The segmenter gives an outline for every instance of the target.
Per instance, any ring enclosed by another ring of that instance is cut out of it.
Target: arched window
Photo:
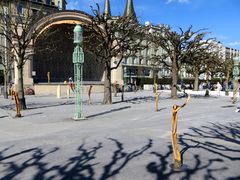
[[[127,60],[127,64],[129,65],[133,64],[132,59],[132,57],[128,57]]]
[[[135,57],[134,60],[134,64],[137,64],[135,65],[139,64],[139,58]]]

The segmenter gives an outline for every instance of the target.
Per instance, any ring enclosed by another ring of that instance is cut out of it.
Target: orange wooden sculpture
[[[13,96],[14,96],[16,107],[16,113],[15,117],[21,117],[20,110],[20,103],[18,95],[18,93],[14,91],[12,91]]]
[[[174,156],[174,168],[176,169],[180,169],[182,165],[182,161],[178,145],[177,140],[177,131],[178,115],[178,111],[186,105],[190,99],[190,95],[188,95],[188,97],[184,104],[181,106],[174,105],[173,107],[172,114],[172,144]]]

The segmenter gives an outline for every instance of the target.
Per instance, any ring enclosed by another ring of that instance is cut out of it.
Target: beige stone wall
[[[57,92],[58,86],[60,86],[61,96],[62,97],[67,97],[67,92],[69,88],[69,85],[67,84],[59,84],[55,83],[57,84],[35,84],[34,86],[35,94],[38,95],[53,95],[57,96]],[[104,89],[104,88],[102,84],[96,84],[98,85],[93,84],[92,93],[102,93]],[[84,85],[83,88],[83,93],[87,93],[90,85]],[[73,93],[70,89],[70,94],[73,95]]]

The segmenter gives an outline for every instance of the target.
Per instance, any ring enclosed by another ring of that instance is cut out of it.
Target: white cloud
[[[178,0],[179,3],[189,3],[191,1],[189,0]]]
[[[81,7],[90,7],[92,5],[94,6],[96,3],[101,4],[99,3],[103,3],[104,0],[80,0],[82,1],[78,0],[68,0],[67,7],[67,9],[79,9]]]
[[[167,0],[166,4],[168,4],[174,1],[175,0]]]
[[[78,8],[80,4],[79,5],[79,0],[72,0],[70,1],[69,1],[67,5],[67,9],[78,9]]]
[[[220,40],[225,40],[229,39],[227,36],[223,35],[216,35],[216,37]]]
[[[228,45],[233,46],[239,46],[240,45],[240,41],[234,41],[236,42],[232,42],[228,43]]]
[[[189,3],[191,1],[189,0],[167,0],[166,4],[169,4],[173,2],[184,3]]]

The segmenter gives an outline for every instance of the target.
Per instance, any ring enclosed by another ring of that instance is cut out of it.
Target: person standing
[[[74,85],[72,77],[70,77],[68,81],[70,89],[74,92]]]
[[[220,91],[222,90],[222,86],[218,81],[216,86],[217,94],[219,97],[220,95]]]

